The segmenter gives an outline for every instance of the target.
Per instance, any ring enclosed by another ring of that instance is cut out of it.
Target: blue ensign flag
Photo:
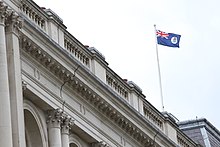
[[[156,31],[157,38],[157,42],[158,44],[170,47],[179,47],[179,44],[181,35],[170,33],[163,32],[159,30]]]

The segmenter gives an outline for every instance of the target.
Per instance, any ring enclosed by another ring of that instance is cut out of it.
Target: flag
[[[179,47],[179,44],[181,35],[170,33],[163,32],[159,30],[156,30],[157,42],[158,44],[170,47]]]

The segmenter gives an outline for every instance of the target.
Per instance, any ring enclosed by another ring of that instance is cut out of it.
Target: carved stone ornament
[[[9,13],[8,6],[7,6],[2,2],[4,1],[0,1],[0,23],[4,25],[6,19],[9,15]]]
[[[23,22],[19,15],[17,13],[13,12],[11,12],[9,16],[7,18],[5,22],[6,27],[6,31],[9,31],[17,33],[21,30]]]
[[[57,109],[53,110],[49,110],[48,113],[48,117],[47,122],[50,128],[51,127],[60,127],[61,124],[63,119],[63,110],[61,109]]]
[[[61,126],[62,130],[62,134],[63,133],[69,134],[70,126],[74,124],[74,120],[68,115],[64,114]]]

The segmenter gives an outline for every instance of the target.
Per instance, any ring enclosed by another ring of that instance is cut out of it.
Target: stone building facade
[[[161,113],[146,100],[140,88],[133,82],[124,80],[109,68],[104,56],[92,47],[86,47],[67,31],[62,19],[49,9],[41,8],[33,0],[0,0],[0,95],[1,99],[0,106],[0,146],[5,147],[178,147],[194,147],[198,145],[184,134],[170,117]]]
[[[219,130],[212,125],[208,120],[204,118],[200,118],[200,119],[191,120],[179,122],[179,126],[182,131],[186,134],[193,140],[197,143],[200,144],[205,147],[219,147],[220,145],[220,134]]]

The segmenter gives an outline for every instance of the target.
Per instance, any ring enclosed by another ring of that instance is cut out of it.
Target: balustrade
[[[159,115],[155,113],[153,109],[152,109],[148,106],[144,106],[144,114],[147,119],[160,129],[163,130],[163,118]]]
[[[182,136],[179,132],[177,135],[177,141],[179,146],[182,147],[190,147],[191,146],[185,138],[186,137]]]
[[[38,13],[32,8],[27,4],[23,2],[25,1],[22,1],[22,5],[21,10],[25,15],[43,30],[47,29],[45,27],[46,20],[45,22],[45,20],[42,16],[38,15],[40,14]]]
[[[120,81],[118,80],[108,73],[107,75],[106,73],[106,81],[107,85],[108,85],[121,96],[127,100],[128,100],[128,91],[124,85],[123,86],[122,82],[118,82]]]
[[[69,39],[65,38],[64,41],[64,48],[74,57],[79,61],[85,65],[87,67],[89,67],[90,64],[89,63],[90,59],[89,58],[83,50],[84,49],[82,49],[75,44],[74,42]]]

